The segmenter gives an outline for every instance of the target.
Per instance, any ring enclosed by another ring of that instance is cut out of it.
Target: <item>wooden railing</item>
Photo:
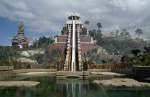
[[[0,71],[6,71],[13,70],[15,68],[12,66],[0,66]]]
[[[108,71],[117,72],[121,72],[119,73],[124,72],[131,72],[132,70],[131,71],[132,67],[128,65],[118,64],[90,64],[89,66],[88,64],[88,69],[92,70],[92,69],[96,71],[106,71],[110,72]]]
[[[91,69],[104,69],[109,68],[113,69],[118,68],[122,68],[129,67],[127,65],[117,64],[90,64],[89,67]]]

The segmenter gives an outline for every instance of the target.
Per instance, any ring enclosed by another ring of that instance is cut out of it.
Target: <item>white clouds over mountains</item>
[[[91,27],[93,27],[92,24],[96,25],[96,22],[102,22],[105,31],[115,30],[117,28],[124,28],[135,29],[136,26],[141,27],[147,31],[150,30],[150,13],[149,9],[150,5],[150,1],[148,0],[0,0],[0,17],[8,18],[9,19],[15,21],[24,21],[26,25],[28,30],[34,32],[41,32],[56,31],[60,31],[61,27],[62,27],[66,17],[65,17],[68,12],[77,12],[81,14],[83,20],[87,20],[91,21]]]

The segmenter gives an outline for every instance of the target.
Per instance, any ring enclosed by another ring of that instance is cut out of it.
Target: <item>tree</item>
[[[97,24],[98,29],[97,32],[101,32],[102,25],[99,21]]]
[[[37,40],[34,42],[33,43],[31,47],[34,48],[47,48],[50,43],[51,45],[54,41],[53,38],[49,37],[48,38],[44,36],[42,37],[41,37]]]
[[[87,35],[87,28],[83,27],[81,35]]]
[[[63,63],[64,65],[63,59],[64,61],[64,53],[57,49],[51,49],[47,48],[44,54],[39,54],[34,56],[38,63],[38,64],[42,64],[47,67],[47,66],[54,67],[59,67],[57,68],[62,69]]]
[[[8,46],[0,46],[0,65],[11,65],[15,58],[16,59],[19,55],[17,51],[17,49],[12,48]]]
[[[85,25],[89,25],[90,23],[87,19],[84,23]]]
[[[96,34],[96,30],[94,29],[89,31],[89,35],[95,39]]]
[[[122,29],[122,32],[120,34],[121,37],[128,37],[129,38],[130,37],[130,33],[126,30],[128,29]]]
[[[144,49],[145,51],[143,52],[148,53],[150,54],[150,46],[145,46]]]
[[[139,65],[139,66],[150,66],[150,60],[149,59],[150,59],[150,54],[149,51],[147,52],[146,48],[145,51],[141,51],[137,49],[132,50],[132,54],[134,54],[134,56],[127,56],[127,59],[124,61],[126,65],[134,66],[133,65]],[[141,53],[140,52],[141,52]],[[140,54],[139,54],[140,53]],[[124,59],[125,59],[125,58]]]
[[[141,51],[138,49],[133,49],[135,50],[131,50],[131,53],[135,56],[137,56]]]
[[[89,34],[88,30],[87,30],[90,23],[87,19],[84,23],[86,26],[87,27],[83,29],[86,29],[86,34]]]
[[[64,35],[68,33],[67,28],[68,27],[63,27],[62,31],[61,32],[62,35]]]
[[[139,28],[135,30],[135,34],[139,36],[139,37],[144,34],[143,30]]]

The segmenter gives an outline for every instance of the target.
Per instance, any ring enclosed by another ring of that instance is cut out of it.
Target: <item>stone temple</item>
[[[69,71],[73,72],[78,71],[82,71],[83,69],[82,59],[87,52],[97,47],[96,44],[96,42],[93,38],[89,36],[89,32],[88,32],[87,28],[85,28],[80,19],[80,16],[78,14],[74,13],[69,16],[67,21],[61,32],[61,35],[56,36],[54,44],[53,44],[48,47],[60,50],[64,53],[65,57],[64,59],[64,63],[63,70],[65,71]]]
[[[25,37],[24,29],[24,25],[22,21],[19,25],[17,35],[14,36],[12,40],[12,46],[18,48],[28,48],[28,40],[26,36]]]

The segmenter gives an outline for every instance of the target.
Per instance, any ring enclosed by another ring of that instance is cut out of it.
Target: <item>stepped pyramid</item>
[[[80,16],[78,14],[74,13],[70,14],[67,21],[66,22],[65,26],[63,28],[61,35],[56,36],[55,39],[55,43],[49,46],[49,48],[51,48],[61,50],[61,52],[63,52],[65,57],[62,64],[60,65],[63,65],[63,70],[68,71],[73,71],[71,72],[79,71],[83,70],[82,57],[84,57],[84,53],[85,54],[89,51],[97,47],[96,42],[93,38],[89,36],[89,33],[87,29],[85,28],[80,19]]]

